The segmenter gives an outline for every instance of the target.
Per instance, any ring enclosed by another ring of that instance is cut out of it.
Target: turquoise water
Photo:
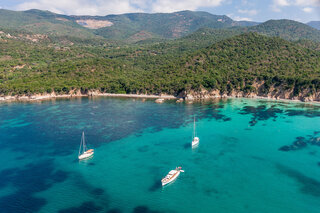
[[[78,98],[68,100],[44,101],[40,103],[0,103],[0,165],[0,212],[159,212],[236,212],[242,213],[257,212],[306,212],[310,213],[319,212],[320,198],[320,105],[245,99],[232,99],[190,104],[178,103],[171,101],[157,105],[153,100],[110,98]],[[86,133],[87,146],[95,149],[94,157],[86,161],[78,162],[77,157],[82,130]],[[185,170],[174,183],[162,188],[160,179],[177,166],[181,166]],[[197,126],[200,143],[197,149],[191,150],[191,142],[194,114],[197,119]]]

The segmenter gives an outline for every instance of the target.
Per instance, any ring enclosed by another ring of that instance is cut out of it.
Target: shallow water
[[[159,212],[288,212],[319,212],[320,200],[320,105],[245,99],[231,99],[197,103],[191,105],[169,101],[158,105],[152,100],[116,98],[100,98],[85,98],[63,99],[38,103],[0,103],[0,155],[0,204],[1,212]],[[95,149],[94,157],[86,161],[78,162],[77,157],[82,131],[85,131],[88,146]],[[182,166],[185,171],[176,181],[162,188],[160,179],[177,166]],[[200,141],[199,148],[191,150],[193,119],[194,114],[197,120],[197,130]]]

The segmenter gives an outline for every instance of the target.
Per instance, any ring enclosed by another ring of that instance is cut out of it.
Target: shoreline
[[[69,98],[92,97],[112,97],[135,98],[159,99],[170,100],[181,100],[178,102],[182,102],[191,103],[201,101],[216,99],[222,99],[227,98],[238,99],[242,98],[247,99],[266,100],[271,101],[290,102],[301,103],[320,104],[320,101],[304,101],[296,99],[273,98],[261,96],[252,96],[248,97],[242,96],[241,97],[237,96],[223,96],[217,97],[217,96],[206,98],[195,99],[191,99],[183,98],[171,95],[159,95],[137,94],[127,94],[105,93],[90,92],[87,94],[65,94],[61,95],[51,94],[42,95],[20,96],[0,96],[0,103],[17,102],[39,102],[47,100],[60,99],[66,98],[71,99]]]
[[[61,95],[51,94],[42,95],[20,96],[0,96],[0,103],[3,102],[33,102],[47,100],[53,99],[68,98],[91,97],[114,97],[135,98],[142,98],[157,99],[161,98],[162,99],[178,99],[178,98],[172,95],[157,95],[137,94],[125,94],[105,93],[101,93],[91,92],[93,93],[85,94],[65,94]]]

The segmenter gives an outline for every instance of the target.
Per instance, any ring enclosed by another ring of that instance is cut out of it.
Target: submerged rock
[[[177,100],[176,103],[180,103],[184,101],[183,98],[181,98]]]
[[[156,99],[155,102],[158,103],[163,103],[164,101],[164,99],[160,98],[158,99]]]
[[[312,135],[309,135],[307,138],[303,137],[297,137],[295,141],[290,145],[286,145],[279,148],[278,150],[281,151],[288,151],[299,150],[304,148],[308,146],[309,145],[313,145],[320,146],[320,137],[315,137],[316,134]]]

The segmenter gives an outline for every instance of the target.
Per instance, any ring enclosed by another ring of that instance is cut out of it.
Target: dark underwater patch
[[[191,144],[190,143],[186,143],[183,145],[184,149],[190,149],[191,148]]]
[[[240,112],[240,114],[245,115],[249,115],[251,114],[253,116],[250,122],[249,121],[250,126],[254,126],[255,125],[260,121],[271,119],[272,117],[273,121],[275,121],[279,114],[283,112],[283,110],[279,109],[274,106],[272,106],[269,108],[268,109],[265,105],[261,105],[257,107],[251,106],[244,106]]]
[[[311,195],[316,197],[320,197],[320,182],[317,180],[313,178],[309,177],[298,171],[285,166],[280,164],[277,164],[276,166],[279,171],[287,176],[292,178],[297,181],[300,185],[300,190],[302,193]]]
[[[160,211],[157,211],[151,210],[146,206],[138,206],[133,209],[133,213],[160,213]]]
[[[106,212],[108,213],[119,213],[123,212],[119,209],[115,208],[113,209],[111,209]]]
[[[99,196],[103,195],[105,191],[103,190],[105,189],[100,188],[96,188],[92,190],[91,193],[91,194]]]
[[[312,135],[309,135],[305,137],[297,137],[295,141],[292,144],[283,146],[278,149],[278,150],[288,152],[286,151],[291,151],[298,150],[302,149],[310,145],[320,146],[320,137],[316,136],[318,135],[316,134]]]
[[[320,117],[320,111],[316,110],[296,110],[290,109],[292,110],[286,110],[286,115],[289,116],[303,116],[311,118],[316,117]]]
[[[312,151],[308,153],[310,155],[315,156],[317,152],[316,151]]]
[[[13,212],[17,213],[24,212],[36,212],[42,208],[46,203],[46,199],[34,197],[34,194],[46,190],[56,183],[65,181],[68,177],[68,173],[60,170],[56,171],[54,168],[53,161],[51,160],[47,160],[40,163],[35,163],[26,165],[22,169],[20,168],[7,169],[0,172],[0,189],[8,185],[13,185],[17,190],[12,194],[0,197],[1,212]]]
[[[152,192],[156,191],[160,189],[162,187],[161,182],[160,180],[155,180],[152,186],[149,187],[149,191]]]
[[[4,213],[17,213],[34,212],[38,212],[47,202],[46,200],[42,198],[38,198],[31,196],[19,193],[15,193],[7,196],[1,197],[0,200],[1,212]]]
[[[265,161],[267,159],[257,156],[250,156],[252,159],[261,161]]]
[[[224,107],[223,101],[221,99],[220,102],[216,103],[210,103],[204,104],[204,103],[200,105],[195,104],[194,109],[196,116],[197,119],[203,119],[205,118],[210,120],[213,119],[226,122],[231,120],[231,118],[226,116],[221,113],[221,109],[225,108]],[[191,114],[192,118],[192,119],[187,122],[188,123],[194,122],[193,121],[193,117]]]
[[[219,191],[214,188],[207,188],[204,190],[204,194],[208,196],[212,196],[213,194],[217,195],[215,194],[219,194]]]
[[[138,148],[138,151],[141,152],[147,152],[149,150],[149,146],[148,145],[144,145],[144,146]]]
[[[227,122],[225,121],[231,121],[231,118],[228,117],[224,117],[226,118],[223,118],[223,121]]]
[[[80,206],[76,207],[73,207],[65,209],[60,210],[59,213],[93,213],[100,212],[102,209],[102,207],[98,206],[93,202],[91,201],[86,201],[88,202],[83,202]]]

